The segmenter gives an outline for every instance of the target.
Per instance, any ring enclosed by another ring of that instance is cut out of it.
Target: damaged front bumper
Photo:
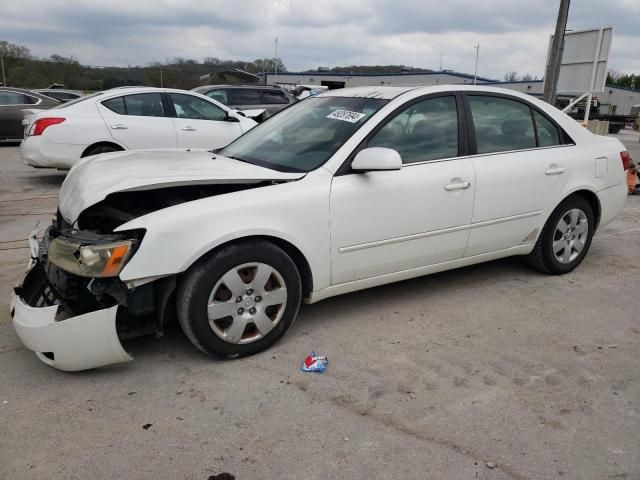
[[[74,316],[68,316],[63,307],[57,304],[49,305],[41,299],[51,294],[46,287],[47,280],[43,265],[37,260],[32,259],[30,266],[21,284],[15,289],[11,304],[11,313],[16,333],[25,346],[36,353],[37,357],[48,365],[63,371],[77,371],[130,361],[132,357],[125,351],[120,342],[116,327],[116,320],[118,305]]]
[[[42,242],[37,239],[37,230],[33,231],[29,239],[30,257],[28,268],[21,282],[15,287],[11,303],[11,315],[16,333],[27,348],[33,350],[44,363],[61,370],[76,371],[99,367],[133,360],[121,345],[120,340],[151,334],[162,337],[165,314],[176,310],[167,307],[176,283],[175,276],[157,279],[133,286],[128,286],[117,277],[103,278],[83,277],[60,268],[49,260],[49,248],[54,239],[63,236],[82,245],[88,236],[91,242],[111,241],[114,235],[102,236],[64,227],[59,220],[45,230]]]

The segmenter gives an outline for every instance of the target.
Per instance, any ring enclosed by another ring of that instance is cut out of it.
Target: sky
[[[478,75],[501,80],[507,71],[543,76],[549,36],[554,30],[559,0],[102,0],[2,0],[0,20],[0,39],[30,47],[33,56],[46,57],[55,54],[75,57],[83,64],[109,66],[143,65],[179,57],[201,60],[207,57],[250,61],[254,58],[274,57],[274,39],[278,37],[278,55],[290,71],[337,66],[398,64],[437,70],[443,57],[442,68],[473,74],[475,58],[475,45],[480,44]],[[603,26],[614,26],[614,33],[609,68],[625,73],[640,73],[640,0],[572,0],[567,28],[575,30]]]

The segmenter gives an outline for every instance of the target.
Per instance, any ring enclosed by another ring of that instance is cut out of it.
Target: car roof
[[[389,100],[410,91],[421,87],[406,87],[384,86],[380,87],[376,86],[364,86],[362,87],[353,87],[330,90],[315,96],[318,97],[348,97],[369,98],[384,99]]]
[[[356,97],[373,98],[391,100],[407,93],[411,91],[412,97],[432,93],[458,91],[496,93],[527,99],[532,102],[535,97],[528,94],[509,89],[493,87],[488,84],[471,85],[465,84],[443,84],[439,85],[402,87],[388,86],[353,87],[330,90],[317,95],[314,97]]]
[[[30,90],[16,87],[4,86],[0,86],[0,90],[5,91],[12,91],[29,94],[30,93],[32,93],[32,91]]]
[[[26,89],[16,87],[4,86],[0,86],[0,91],[12,91],[25,94],[34,97],[44,100],[48,100],[56,103],[60,103],[59,100],[49,97],[44,94],[34,91]]]
[[[280,86],[274,85],[235,85],[226,84],[222,85],[207,85],[196,87],[191,90],[196,91],[203,91],[208,90],[206,91],[224,88],[253,89],[271,89],[284,90]]]
[[[31,91],[39,93],[48,92],[54,92],[71,93],[80,95],[84,95],[85,94],[81,91],[77,90],[65,89],[57,88],[53,89],[49,88],[45,88],[41,89],[35,89]]]

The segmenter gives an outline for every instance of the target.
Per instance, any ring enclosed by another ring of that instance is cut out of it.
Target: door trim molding
[[[537,216],[542,214],[541,210],[516,215],[473,223],[469,225],[463,225],[403,236],[348,246],[340,247],[338,250],[339,253],[346,253],[359,250],[381,246],[409,241],[435,236],[443,234],[452,233],[467,229],[473,229],[526,218]]]

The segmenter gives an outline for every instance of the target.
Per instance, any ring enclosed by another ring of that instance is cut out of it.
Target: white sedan
[[[328,297],[512,255],[524,255],[537,270],[559,275],[575,269],[587,255],[594,233],[621,212],[626,198],[625,172],[630,158],[619,140],[594,135],[560,111],[531,96],[491,87],[436,86],[416,88],[376,87],[333,90],[294,105],[262,123],[220,151],[156,151],[113,153],[82,160],[67,176],[60,193],[59,213],[39,244],[33,236],[31,265],[23,282],[16,289],[12,304],[13,323],[19,338],[47,364],[63,370],[78,370],[131,360],[119,340],[151,331],[161,335],[165,319],[174,311],[192,344],[207,354],[222,357],[246,356],[269,347],[285,333],[296,317],[302,301],[313,303]]]
[[[29,110],[24,118],[25,137],[21,145],[21,153],[27,164],[36,167],[68,169],[81,158],[102,153],[126,150],[158,148],[218,148],[223,147],[254,126],[256,122],[203,95],[182,90],[145,87],[122,87],[83,97],[46,111]]]

